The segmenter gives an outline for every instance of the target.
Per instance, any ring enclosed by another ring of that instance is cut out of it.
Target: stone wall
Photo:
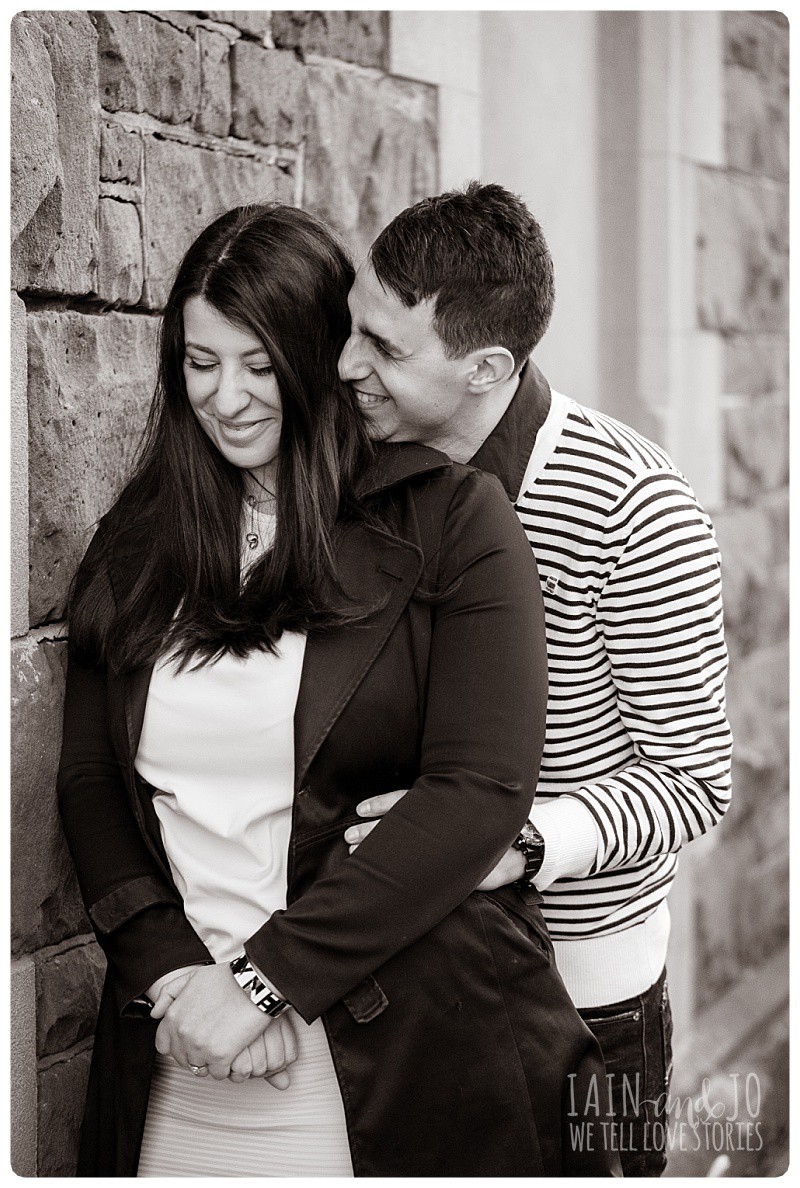
[[[730,12],[723,14],[725,68],[726,166],[701,171],[697,266],[700,325],[720,336],[724,357],[725,507],[714,516],[723,559],[726,630],[731,656],[728,701],[734,736],[734,800],[712,847],[697,863],[698,1007],[710,1005],[750,967],[759,965],[786,943],[788,931],[788,836],[789,494],[788,314],[789,146],[788,125],[789,28],[781,13]]]
[[[159,312],[181,253],[205,222],[233,204],[274,198],[301,205],[334,223],[359,255],[393,213],[437,188],[437,87],[390,74],[387,12],[162,12],[34,12],[16,15],[12,23],[12,492],[12,951],[14,1096],[13,1165],[18,1174],[71,1175],[104,959],[90,933],[57,817],[54,794],[65,658],[63,619],[68,584],[97,519],[113,500],[136,447],[150,395]]]

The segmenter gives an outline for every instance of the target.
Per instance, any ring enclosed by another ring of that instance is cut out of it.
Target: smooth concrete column
[[[596,12],[482,12],[483,42],[483,179],[500,183],[523,198],[543,228],[555,265],[556,299],[552,323],[533,356],[554,387],[587,404],[603,407],[598,374],[598,328],[600,307],[606,296],[598,272],[597,71]]]
[[[390,12],[390,73],[430,83],[438,87],[439,135],[439,189],[444,190],[458,186],[481,175],[481,133],[480,12],[395,10]]]
[[[696,268],[698,223],[698,167],[724,164],[724,92],[721,14],[716,12],[643,12],[636,14],[640,25],[639,82],[640,110],[639,141],[638,302],[639,360],[638,393],[664,429],[660,438],[710,511],[723,503],[721,399],[723,386],[722,344],[719,335],[698,328]]]
[[[11,531],[10,535],[11,609],[11,637],[26,635],[29,625],[28,590],[29,573],[28,556],[28,435],[26,306],[16,293],[11,293],[11,409],[9,442]]]
[[[12,1169],[19,1176],[35,1176],[37,1172],[36,1002],[34,962],[30,956],[11,961],[10,974],[11,1006],[10,1015],[10,1101],[11,1113],[10,1152]]]

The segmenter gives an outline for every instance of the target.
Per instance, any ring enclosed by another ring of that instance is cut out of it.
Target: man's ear
[[[467,383],[470,391],[479,395],[487,393],[494,388],[510,379],[515,372],[515,361],[510,351],[500,345],[473,352],[468,360],[467,375]]]

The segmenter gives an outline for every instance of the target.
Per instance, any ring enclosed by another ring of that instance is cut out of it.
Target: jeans
[[[664,1108],[672,1071],[672,1018],[665,970],[654,985],[642,994],[608,1006],[584,1009],[579,1012],[599,1043],[605,1062],[614,1115],[613,1140],[620,1154],[624,1176],[661,1176],[667,1163],[666,1136],[668,1117]]]

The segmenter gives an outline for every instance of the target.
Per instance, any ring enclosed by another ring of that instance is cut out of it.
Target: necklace
[[[248,510],[248,522],[245,534],[245,541],[250,552],[257,549],[261,543],[261,533],[255,530],[257,525],[256,514],[268,505],[274,505],[275,499],[275,493],[265,486],[250,470],[246,468],[246,472],[257,485],[265,492],[265,496],[258,498],[252,493],[246,494],[245,500]]]

